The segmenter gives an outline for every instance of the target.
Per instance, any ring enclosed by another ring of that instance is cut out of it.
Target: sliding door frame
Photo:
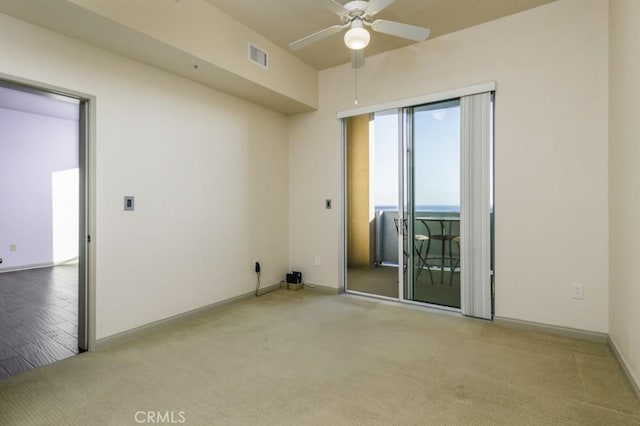
[[[404,126],[406,126],[403,108],[397,108],[396,111],[398,122],[398,201],[398,219],[399,223],[404,223],[405,217],[405,205],[407,201],[405,195],[410,190],[404,186],[405,170],[408,162],[404,159],[407,153]],[[398,300],[404,303],[404,279],[413,281],[413,274],[407,274],[405,279],[405,261],[404,255],[406,243],[402,234],[403,231],[398,230],[397,238],[398,244]],[[411,250],[409,255],[406,261],[407,266],[413,263],[413,250]]]
[[[347,239],[348,225],[346,220],[347,214],[347,161],[347,119],[354,116],[368,114],[388,110],[397,109],[399,127],[398,132],[400,162],[398,166],[399,172],[398,180],[399,186],[399,221],[405,220],[405,192],[403,186],[403,182],[405,178],[405,169],[410,159],[404,157],[412,154],[412,150],[407,145],[411,135],[410,117],[405,118],[405,110],[416,106],[438,102],[486,92],[494,92],[496,88],[495,81],[411,98],[401,99],[380,104],[371,105],[337,112],[340,128],[341,150],[342,157],[341,192],[342,206],[340,228],[340,237],[342,241],[339,265],[341,269],[342,288],[348,293],[381,299],[397,301],[403,303],[452,312],[460,313],[462,309],[410,300],[404,294],[404,270],[403,241],[402,230],[398,229],[398,298],[394,298],[349,290],[347,279]],[[407,265],[412,265],[413,250],[409,250]],[[412,274],[408,274],[409,286],[413,284]],[[412,235],[412,223],[409,223],[409,235]],[[492,284],[491,304],[494,304],[493,289]],[[408,192],[412,188],[406,188]],[[491,279],[493,285],[493,273]],[[491,243],[493,246],[493,235]]]

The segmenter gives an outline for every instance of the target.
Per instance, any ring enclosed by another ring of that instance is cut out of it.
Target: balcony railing
[[[398,235],[394,221],[399,216],[397,210],[381,207],[375,209],[375,264],[379,264],[398,265]],[[459,209],[457,212],[452,208],[444,208],[438,207],[432,208],[424,207],[416,210],[414,217],[418,217],[427,216],[436,218],[441,217],[459,216]],[[422,221],[414,220],[414,233],[427,235],[426,226]],[[429,256],[435,256],[442,255],[442,244],[431,244],[429,248]],[[450,233],[454,235],[459,235],[459,222],[453,222]],[[440,233],[436,228],[436,223],[431,229],[431,234],[436,234]],[[445,250],[449,250],[448,246]]]

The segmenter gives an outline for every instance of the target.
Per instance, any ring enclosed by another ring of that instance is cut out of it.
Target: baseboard
[[[609,336],[608,342],[616,358],[622,369],[625,373],[628,380],[635,393],[637,398],[640,400],[640,380],[636,377],[634,375],[632,371],[628,366],[628,364],[625,359],[621,354],[614,340]]]
[[[11,267],[0,268],[0,273],[9,272],[13,272],[26,270],[43,268],[50,267],[54,266],[54,263],[53,263],[47,262],[49,263],[42,263],[26,265]]]
[[[324,294],[331,294],[335,295],[337,294],[341,294],[345,291],[344,290],[343,288],[337,288],[331,287],[315,284],[308,283],[304,283],[305,285],[305,289],[311,290],[311,291]]]
[[[257,296],[261,296],[279,289],[281,288],[279,283],[269,286],[260,288],[257,293]],[[246,297],[251,298],[251,294],[253,294],[253,296],[256,296],[256,292],[254,291],[250,294],[246,294],[239,297],[248,298]],[[235,299],[234,302],[236,301]]]
[[[567,337],[579,339],[604,344],[608,343],[608,334],[566,327],[551,325],[521,320],[502,317],[494,317],[494,324],[541,332]]]
[[[204,313],[211,312],[241,301],[248,300],[256,297],[255,290],[250,292],[189,311],[163,319],[129,330],[99,339],[95,343],[94,350],[103,350],[135,339],[147,334],[161,329],[171,325],[190,320]],[[279,289],[279,283],[259,289],[259,296]]]

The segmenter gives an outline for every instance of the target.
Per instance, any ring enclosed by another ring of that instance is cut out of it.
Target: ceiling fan
[[[352,68],[361,68],[364,64],[364,48],[369,44],[370,34],[365,27],[370,27],[374,31],[416,41],[425,41],[429,35],[429,30],[422,27],[381,19],[372,20],[371,18],[396,0],[353,0],[343,5],[334,0],[325,0],[328,8],[340,17],[341,23],[321,30],[306,36],[289,44],[290,49],[297,50],[305,47],[313,43],[340,32],[345,28],[349,28],[344,37],[345,44],[351,51]]]

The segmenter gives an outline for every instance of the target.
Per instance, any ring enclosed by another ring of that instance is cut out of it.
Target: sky
[[[460,202],[460,110],[458,102],[443,102],[414,108],[415,204],[417,206],[459,206]],[[394,110],[374,114],[374,146],[373,150],[374,188],[375,206],[398,206],[398,117]]]

